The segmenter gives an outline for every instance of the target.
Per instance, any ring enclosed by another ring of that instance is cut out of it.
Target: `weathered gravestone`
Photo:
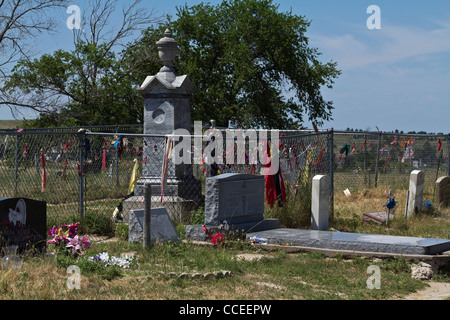
[[[158,208],[151,208],[150,238],[152,244],[156,243],[179,242],[179,235],[167,211],[163,206]],[[129,218],[129,242],[143,243],[144,221],[144,209],[139,210],[131,210]]]
[[[235,173],[228,173],[212,177],[206,178],[205,201],[205,225],[209,231],[225,229],[244,232],[272,229],[278,228],[279,224],[278,219],[267,219],[263,218],[264,206],[265,182],[264,176],[260,175],[243,174]],[[187,240],[188,239],[205,241],[208,237],[202,227],[198,225],[196,226],[187,226],[186,235]]]
[[[450,206],[450,176],[444,176],[437,179],[435,188],[436,192],[435,191],[436,204],[440,207],[446,207]]]
[[[423,194],[425,180],[425,176],[423,171],[419,170],[413,170],[410,175],[409,193],[409,197],[407,205],[407,212],[406,216],[409,218],[413,216],[416,212],[420,212],[422,210]]]
[[[17,245],[20,252],[26,249],[35,248],[42,251],[46,244],[47,231],[46,202],[23,198],[0,198],[0,246]]]
[[[177,53],[177,41],[172,38],[170,31],[166,30],[163,37],[157,43],[159,55],[164,65],[156,75],[147,76],[138,90],[142,95],[144,100],[144,134],[150,135],[144,138],[143,153],[143,159],[148,159],[143,166],[142,175],[138,181],[133,196],[125,200],[123,204],[123,213],[124,221],[128,223],[128,216],[131,209],[142,207],[142,198],[144,194],[144,186],[147,182],[151,185],[152,205],[160,204],[162,190],[164,195],[163,200],[171,218],[176,221],[185,222],[189,220],[191,211],[196,209],[198,203],[203,201],[201,182],[194,177],[191,161],[183,161],[176,163],[169,158],[167,165],[167,173],[164,190],[161,189],[163,184],[162,169],[165,157],[165,148],[168,140],[161,136],[184,132],[189,135],[191,129],[190,102],[194,88],[188,76],[176,74],[173,63]],[[186,139],[190,141],[190,137],[175,137],[174,146]]]
[[[311,230],[324,230],[328,229],[329,211],[329,204],[330,182],[330,178],[325,175],[318,175],[313,178],[312,183],[312,190],[311,213]]]

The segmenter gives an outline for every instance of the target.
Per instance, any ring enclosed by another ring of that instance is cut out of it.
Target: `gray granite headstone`
[[[409,218],[413,216],[416,212],[420,212],[422,210],[423,194],[425,180],[425,176],[423,171],[419,170],[413,170],[410,175],[409,194],[408,206],[407,211],[407,217]]]
[[[436,192],[435,194],[436,200],[436,204],[440,207],[446,207],[450,206],[450,176],[444,176],[437,179],[435,188]]]
[[[179,236],[173,223],[164,207],[158,208],[151,208],[151,216],[150,231],[151,243],[156,243],[179,242]],[[142,243],[143,239],[144,209],[139,210],[131,210],[129,218],[129,242],[133,242]]]
[[[217,225],[224,221],[228,221],[229,224],[234,224],[252,221],[259,221],[263,219],[264,205],[264,176],[256,175],[232,173],[228,173],[206,179],[205,202],[205,224]]]
[[[268,219],[263,217],[264,209],[265,181],[264,176],[259,175],[232,173],[226,173],[206,179],[205,196],[205,226],[209,229],[214,230],[218,230],[222,227],[245,232],[260,230],[274,229],[279,227],[279,223],[277,219]],[[195,240],[206,240],[207,237],[201,226],[187,226],[186,233],[187,238],[191,238]]]

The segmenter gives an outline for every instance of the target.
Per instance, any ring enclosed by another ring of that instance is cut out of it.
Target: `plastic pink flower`
[[[74,254],[78,252],[81,253],[82,251],[81,241],[80,243],[77,234],[76,236],[72,238],[68,238],[68,242],[66,246],[68,248],[72,248],[72,254]]]
[[[87,237],[82,237],[81,242],[82,246],[86,249],[92,248],[91,247],[91,245]]]
[[[80,227],[80,223],[78,222],[77,222],[73,224],[64,225],[62,226],[69,228],[68,232],[68,236],[72,238],[73,237],[76,235],[77,235],[78,230],[76,230]]]
[[[212,244],[217,245],[221,244],[223,241],[223,235],[222,233],[218,233],[214,235],[211,240]]]

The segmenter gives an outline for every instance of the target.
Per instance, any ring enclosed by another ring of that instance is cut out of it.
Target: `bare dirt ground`
[[[411,294],[405,297],[404,296],[404,300],[450,300],[450,283],[439,282],[427,281],[429,287]]]

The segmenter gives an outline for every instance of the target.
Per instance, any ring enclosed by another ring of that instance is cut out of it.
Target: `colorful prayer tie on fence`
[[[278,200],[278,206],[282,206],[286,201],[286,195],[285,188],[280,166],[275,174],[268,174],[268,171],[271,165],[272,158],[271,155],[271,150],[268,140],[267,142],[267,148],[266,157],[268,158],[265,162],[266,171],[265,178],[265,191],[267,204],[272,208],[275,201]]]
[[[45,161],[44,152],[42,148],[41,149],[41,164],[42,168],[41,183],[41,192],[44,192],[46,187],[46,178]]]
[[[105,140],[103,149],[102,160],[102,171],[104,171],[106,167],[106,151],[108,140]]]
[[[169,135],[166,139],[165,148],[164,158],[161,178],[162,176],[161,183],[161,198],[160,202],[164,201],[163,200],[164,188],[166,183],[167,177],[167,172],[169,159],[171,154],[172,154],[173,142],[173,137]]]
[[[136,158],[132,161],[134,161],[134,166],[132,172],[129,186],[128,190],[128,194],[130,194],[135,189],[137,182],[137,174],[139,163]]]

